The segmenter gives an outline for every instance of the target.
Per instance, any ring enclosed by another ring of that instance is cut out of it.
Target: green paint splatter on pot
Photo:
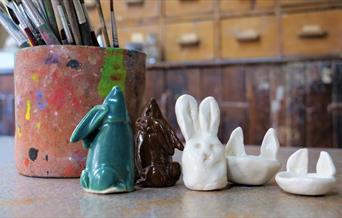
[[[101,77],[97,89],[98,94],[103,98],[105,98],[108,94],[111,91],[112,87],[116,85],[120,87],[123,92],[125,92],[125,84],[127,72],[126,71],[124,59],[124,50],[120,49],[111,48],[107,48],[106,51],[104,61],[102,68]]]

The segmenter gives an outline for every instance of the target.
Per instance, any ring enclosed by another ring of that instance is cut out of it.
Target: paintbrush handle
[[[105,47],[110,47],[110,43],[108,34],[106,26],[104,17],[102,8],[100,0],[96,0],[95,3],[96,1],[96,7],[99,15],[101,26],[102,24],[102,31],[104,39]]]
[[[90,33],[91,31],[90,27],[88,22],[84,11],[81,2],[78,0],[73,0],[74,7],[77,15],[78,21],[79,26],[83,43],[85,45],[92,45],[92,41]]]
[[[64,31],[69,45],[70,44],[74,44],[74,42],[72,34],[69,28],[68,24],[64,11],[63,5],[59,4],[57,6],[58,11],[62,24],[63,28],[62,28]]]
[[[57,24],[55,14],[53,9],[52,2],[49,0],[44,0],[43,3],[44,8],[47,16],[48,21],[53,31],[57,38],[59,38],[59,33]]]
[[[116,24],[114,11],[112,11],[111,14],[111,19],[112,35],[113,47],[116,48],[120,47],[119,46],[119,44],[118,37]]]
[[[74,9],[73,2],[70,0],[63,0],[64,5],[65,9],[70,25],[73,36],[76,44],[78,45],[82,45],[82,40],[76,16]]]

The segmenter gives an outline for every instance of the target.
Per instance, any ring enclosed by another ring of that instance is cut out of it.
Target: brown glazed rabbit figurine
[[[135,153],[137,173],[137,184],[141,186],[150,187],[165,187],[174,185],[180,177],[181,171],[181,167],[179,163],[171,161],[175,148],[182,150],[184,149],[183,145],[176,135],[174,131],[164,118],[155,99],[151,99],[149,103],[146,106],[141,117],[136,122],[136,151]]]

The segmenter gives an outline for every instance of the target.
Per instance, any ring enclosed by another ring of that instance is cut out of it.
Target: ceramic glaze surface
[[[103,194],[115,192],[129,192],[134,190],[134,152],[133,135],[127,110],[123,94],[119,87],[115,86],[101,105],[97,105],[88,112],[80,122],[74,131],[70,139],[71,142],[76,142],[82,139],[84,148],[89,149],[88,152],[86,167],[82,172],[80,182],[85,191],[94,193]]]
[[[224,147],[217,137],[217,135],[220,119],[220,113],[218,105],[216,101],[213,97],[208,97],[203,100],[198,107],[196,100],[191,95],[184,95],[179,97],[175,106],[177,121],[179,125],[186,142],[182,157],[183,180],[186,187],[193,190],[212,190],[224,188],[227,184],[227,168],[224,153]]]
[[[249,185],[261,185],[266,183],[277,173],[281,166],[280,162],[277,159],[277,155],[279,147],[279,143],[275,132],[272,128],[268,130],[264,137],[262,144],[260,148],[260,156],[247,155],[245,151],[244,144],[243,132],[241,127],[237,127],[232,133],[226,147],[225,152],[226,157],[227,161],[227,166],[228,178],[231,182],[240,184]]]
[[[334,186],[336,182],[335,176],[336,170],[335,166],[329,154],[325,151],[321,151],[316,167],[316,173],[308,173],[308,149],[304,148],[297,151],[290,156],[287,162],[286,171],[278,173],[275,178],[277,183],[281,189],[285,191],[293,194],[304,195],[309,195],[313,196],[318,195],[324,195],[331,191]]]
[[[136,166],[138,173],[138,177],[137,184],[142,186],[151,187],[165,187],[174,185],[178,180],[181,174],[181,167],[179,163],[171,161],[174,154],[174,149],[184,150],[183,145],[172,128],[163,116],[155,99],[151,99],[146,106],[142,115],[136,122],[136,135],[135,139],[136,143]]]

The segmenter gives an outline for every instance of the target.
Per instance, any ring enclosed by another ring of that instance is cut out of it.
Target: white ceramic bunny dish
[[[286,171],[280,172],[276,175],[275,179],[280,188],[285,191],[293,194],[304,195],[309,195],[313,196],[318,195],[323,195],[329,192],[333,188],[336,181],[335,177],[336,169],[330,156],[327,152],[321,151],[316,167],[316,173],[308,173],[308,149],[304,148],[297,151],[290,156],[287,162]]]
[[[183,180],[186,187],[193,190],[199,190],[201,191],[223,189],[227,184],[227,168],[224,153],[224,147],[217,137],[220,119],[220,113],[218,105],[216,101],[213,97],[207,97],[200,103],[199,108],[195,99],[189,95],[183,95],[178,98],[175,106],[176,118],[186,142],[182,157],[182,162]]]
[[[244,140],[243,133],[241,127],[237,127],[232,133],[225,149],[225,154],[227,161],[228,177],[229,181],[239,184],[250,185],[261,185],[266,183],[277,173],[281,166],[281,163],[277,159],[277,154],[279,147],[279,143],[274,129],[270,128],[265,135],[262,142],[260,149],[260,156],[248,155],[246,154],[244,146]]]

